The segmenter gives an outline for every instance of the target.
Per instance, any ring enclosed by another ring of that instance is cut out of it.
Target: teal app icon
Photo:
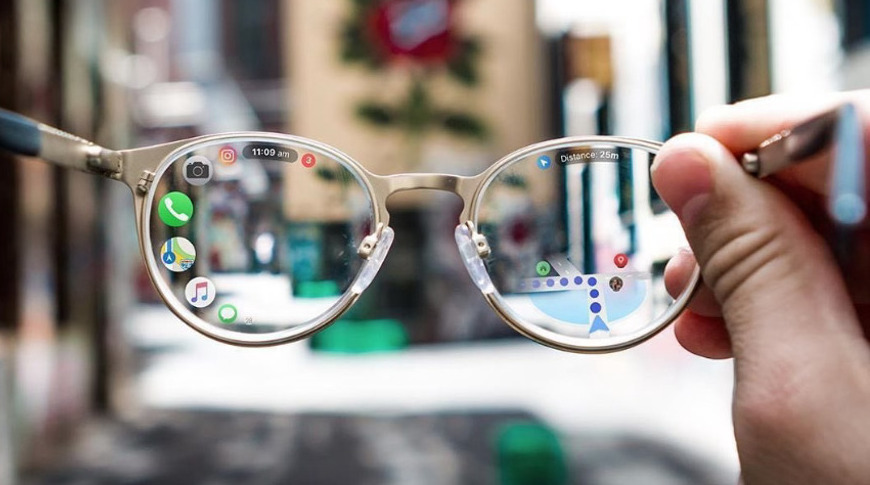
[[[177,191],[168,193],[161,198],[158,205],[158,214],[161,220],[170,227],[179,227],[183,226],[189,222],[193,215],[193,204],[190,198],[185,194]]]

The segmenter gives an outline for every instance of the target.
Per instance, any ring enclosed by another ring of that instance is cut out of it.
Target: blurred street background
[[[455,204],[433,194],[394,197],[390,207],[397,241],[374,286],[353,309],[354,327],[340,323],[309,341],[265,349],[236,348],[206,339],[180,322],[160,303],[142,263],[129,190],[115,182],[0,153],[0,325],[0,485],[75,484],[733,484],[739,471],[730,417],[732,362],[703,360],[682,350],[669,329],[636,349],[610,355],[571,355],[544,348],[517,335],[493,314],[468,278],[446,269],[440,255],[454,251]],[[772,93],[809,93],[870,86],[870,0],[6,0],[0,3],[0,106],[118,150],[225,131],[254,130],[297,134],[336,146],[378,174],[425,170],[473,175],[516,148],[564,135],[616,134],[661,140],[690,129],[706,107]],[[257,275],[246,289],[263,295],[282,290],[268,276],[274,253],[294,242],[262,239],[263,254],[250,255],[237,243],[280,232],[229,212],[217,229],[233,234],[213,257]],[[448,123],[419,117],[421,99],[453,112]]]

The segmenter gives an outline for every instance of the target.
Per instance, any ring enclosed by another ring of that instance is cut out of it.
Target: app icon
[[[625,267],[628,263],[628,258],[625,254],[621,253],[618,253],[614,258],[614,264],[620,269]]]
[[[539,261],[536,265],[536,271],[539,276],[548,276],[551,270],[551,266],[548,262],[544,261]]]
[[[619,277],[615,276],[610,279],[609,284],[610,287],[612,291],[617,292],[618,292],[622,289],[623,285],[623,280]]]
[[[304,167],[309,168],[313,167],[316,163],[316,156],[310,153],[307,153],[303,155],[301,159],[301,163]]]
[[[548,169],[552,165],[552,161],[550,157],[546,155],[541,155],[537,160],[537,164],[540,169],[544,170]]]
[[[187,302],[191,305],[197,308],[203,308],[208,306],[214,301],[216,289],[212,281],[204,277],[196,277],[186,284],[185,291],[185,297]]]
[[[219,150],[218,157],[219,161],[225,165],[231,165],[235,163],[237,158],[237,153],[235,149],[230,146],[224,146]]]
[[[168,193],[161,198],[158,205],[158,214],[161,220],[170,227],[180,227],[189,222],[193,214],[193,204],[190,198],[185,194],[177,191]]]
[[[196,256],[196,251],[194,246],[188,239],[181,237],[175,237],[166,241],[162,246],[160,252],[160,258],[165,267],[171,271],[176,272],[182,272],[191,268],[195,262]]]
[[[189,158],[184,162],[183,169],[183,178],[190,184],[196,186],[200,186],[204,185],[210,181],[213,175],[213,169],[211,161],[205,157],[196,155]]]
[[[229,304],[225,304],[218,308],[218,317],[221,322],[226,324],[230,324],[235,322],[238,316],[237,308],[233,305]]]

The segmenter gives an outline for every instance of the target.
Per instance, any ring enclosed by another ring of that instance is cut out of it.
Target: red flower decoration
[[[372,42],[383,56],[393,60],[406,59],[426,63],[442,63],[452,57],[457,47],[457,41],[453,31],[454,5],[452,0],[383,0],[371,10],[369,21],[369,29]]]
[[[467,87],[476,86],[479,80],[477,62],[482,48],[476,37],[461,33],[455,22],[459,0],[347,0],[351,5],[351,14],[341,30],[341,55],[344,62],[361,64],[375,72],[385,72],[395,67],[411,77],[411,82],[404,100],[390,103],[379,100],[365,100],[357,105],[357,115],[374,126],[399,128],[416,135],[431,128],[440,128],[452,134],[481,139],[487,137],[487,128],[478,117],[462,111],[439,106],[430,94],[428,86],[430,78],[440,73]],[[409,64],[424,67],[421,69],[407,69]]]

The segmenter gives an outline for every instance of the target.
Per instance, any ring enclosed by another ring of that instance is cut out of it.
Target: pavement
[[[519,423],[543,425],[527,413],[502,410],[479,413],[446,413],[390,416],[313,414],[287,415],[268,413],[209,411],[157,412],[135,422],[104,420],[89,423],[73,453],[50,470],[26,478],[23,485],[87,485],[294,484],[323,485],[346,484],[371,485],[535,484],[622,485],[632,483],[651,485],[717,485],[734,483],[735,476],[690,452],[656,440],[627,435],[587,434],[561,435],[558,456],[523,446],[507,452],[497,444],[500,432]],[[565,469],[559,474],[542,474],[529,467],[540,461]]]
[[[160,305],[140,305],[123,328],[139,359],[129,387],[138,408],[115,417],[95,419],[82,425],[68,451],[53,461],[51,467],[26,474],[23,485],[136,484],[469,484],[526,483],[506,481],[497,435],[516,423],[532,423],[557,435],[567,474],[561,484],[730,484],[736,481],[738,466],[730,417],[732,370],[730,362],[711,361],[691,356],[679,347],[670,330],[633,349],[608,355],[574,355],[545,348],[521,338],[479,342],[412,346],[404,351],[358,355],[331,354],[312,351],[306,342],[261,349],[238,348],[214,342],[187,328]]]

